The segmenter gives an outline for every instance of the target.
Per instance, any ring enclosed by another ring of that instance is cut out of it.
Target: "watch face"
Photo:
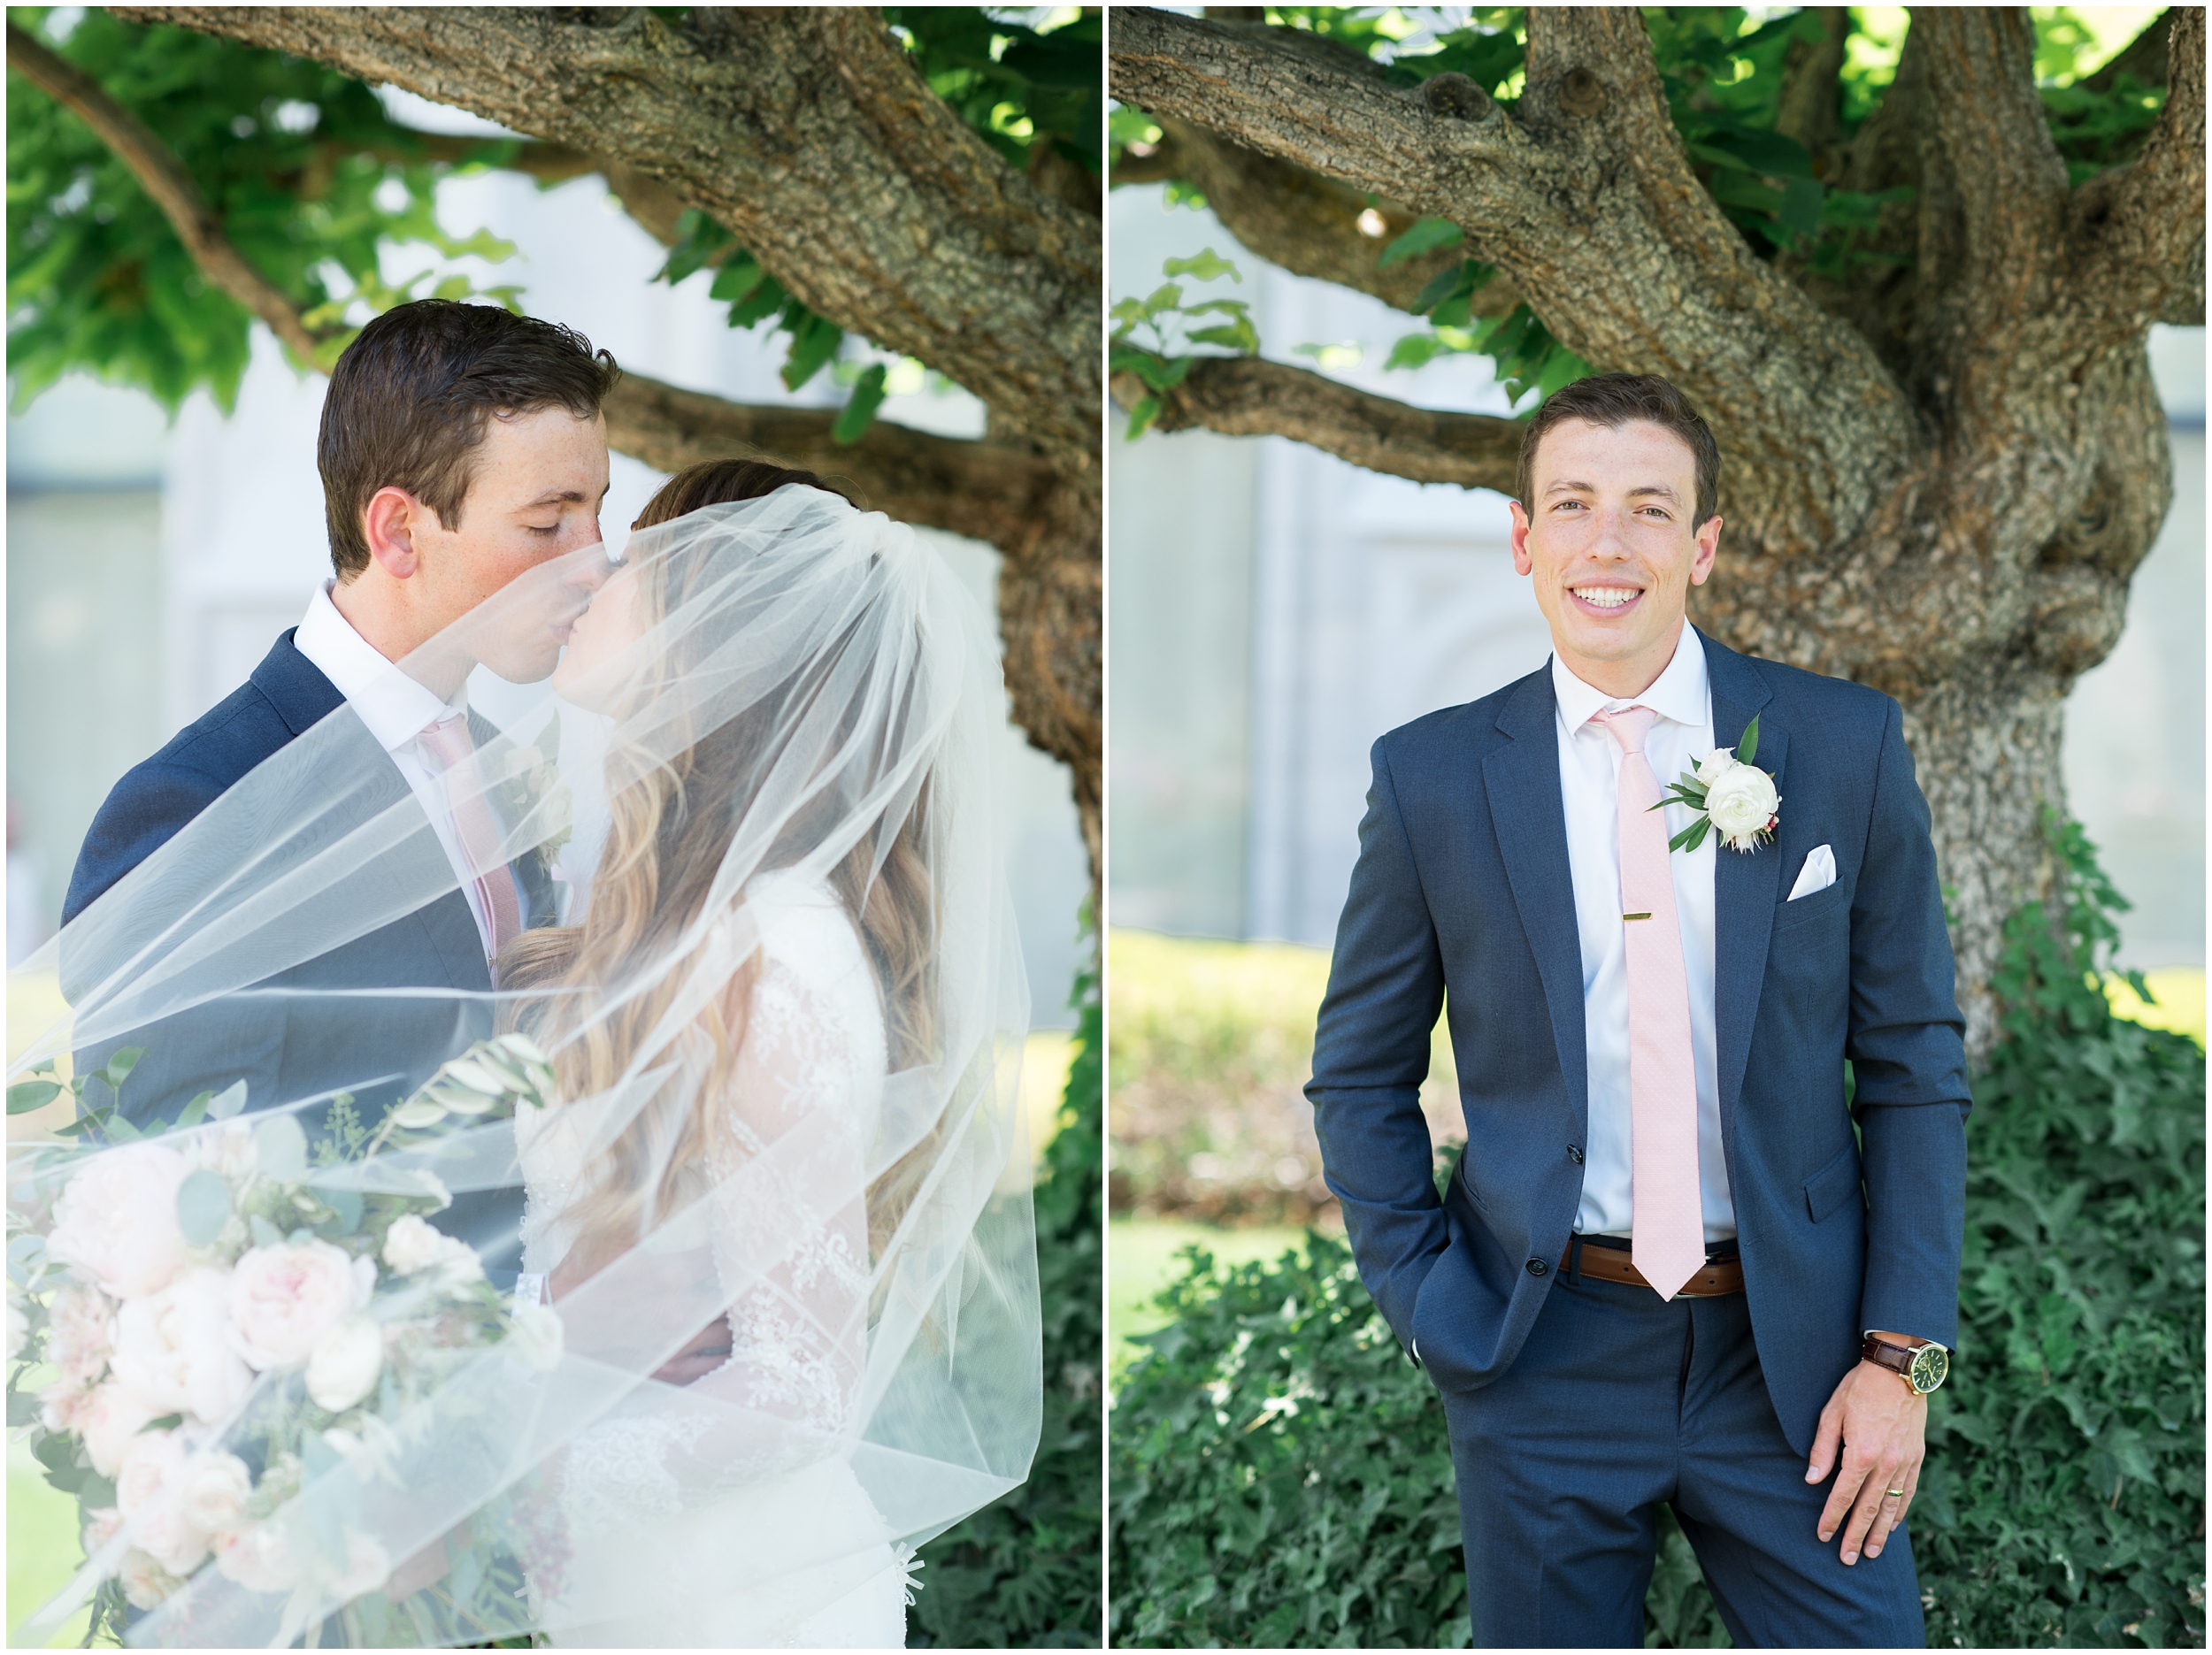
[[[1941,1384],[1947,1374],[1948,1352],[1939,1345],[1930,1344],[1923,1346],[1914,1352],[1908,1375],[1915,1389],[1924,1393],[1932,1391]]]

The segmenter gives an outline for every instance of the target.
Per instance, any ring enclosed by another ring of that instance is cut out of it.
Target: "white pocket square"
[[[1787,900],[1793,901],[1824,889],[1835,883],[1837,876],[1834,858],[1830,846],[1824,844],[1809,852]]]

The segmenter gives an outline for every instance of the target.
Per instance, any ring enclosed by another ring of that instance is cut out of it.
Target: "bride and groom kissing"
[[[911,1546],[1022,1480],[1037,1435],[1036,1292],[1026,1205],[999,1190],[1016,1148],[1011,1068],[1027,1013],[994,821],[988,723],[999,707],[990,628],[938,558],[808,473],[749,460],[694,466],[655,495],[618,562],[601,541],[612,359],[566,328],[488,307],[429,301],[396,307],[365,326],[334,369],[318,446],[334,572],[242,686],[122,779],[97,815],[71,879],[59,953],[81,1075],[126,1047],[144,1053],[111,1097],[92,1078],[83,1101],[138,1123],[242,1083],[247,1111],[289,1113],[336,1153],[483,1038],[520,1032],[547,1053],[558,1096],[443,1176],[452,1200],[432,1222],[472,1250],[493,1284],[560,1313],[569,1354],[538,1402],[565,1422],[538,1430],[547,1531],[502,1536],[528,1581],[514,1626],[579,1644],[901,1644]],[[392,1600],[435,1587],[472,1512],[516,1475],[510,1466],[456,1474],[443,1503],[381,1516]],[[536,699],[503,730],[469,707],[467,682],[480,666]],[[193,1619],[165,1605],[136,1636],[183,1639]],[[427,1425],[470,1441],[458,1400]],[[199,1603],[246,1589],[194,1578]]]

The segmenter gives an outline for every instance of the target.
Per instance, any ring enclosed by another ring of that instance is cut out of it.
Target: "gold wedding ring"
[[[1886,1495],[1893,1498],[1902,1498],[1905,1490],[1899,1489],[1890,1489],[1886,1490]]]

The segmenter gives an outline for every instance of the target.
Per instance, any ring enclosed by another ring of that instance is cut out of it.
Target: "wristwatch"
[[[1948,1353],[1943,1345],[1931,1342],[1915,1348],[1898,1345],[1868,1333],[1863,1339],[1861,1360],[1893,1370],[1915,1395],[1925,1395],[1940,1387],[1947,1375]]]

